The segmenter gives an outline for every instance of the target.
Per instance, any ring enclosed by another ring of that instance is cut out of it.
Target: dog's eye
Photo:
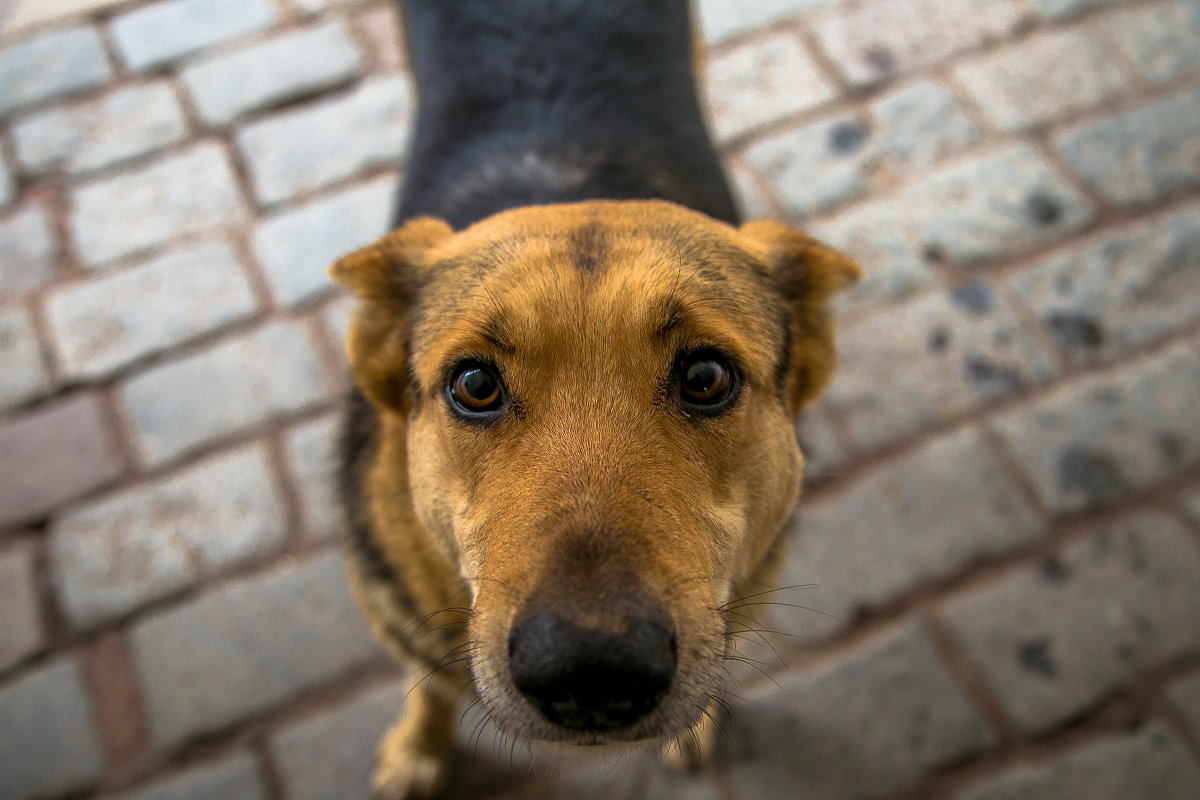
[[[728,360],[722,354],[711,351],[701,351],[682,355],[677,362],[676,375],[679,402],[687,409],[705,413],[718,413],[731,405],[738,387],[736,375]]]
[[[454,404],[461,411],[472,415],[483,414],[498,410],[503,403],[503,393],[499,379],[491,367],[477,363],[469,363],[456,368],[449,383],[449,394]]]

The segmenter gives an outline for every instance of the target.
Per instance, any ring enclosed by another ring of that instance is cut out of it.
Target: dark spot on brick
[[[1062,205],[1059,199],[1042,191],[1035,191],[1026,198],[1026,210],[1031,220],[1036,224],[1043,227],[1049,227],[1061,220],[1063,213]]]
[[[1119,643],[1116,648],[1116,655],[1119,660],[1127,663],[1133,661],[1136,655],[1136,649],[1130,645],[1123,643]]]
[[[993,342],[998,345],[1007,346],[1011,344],[1013,340],[1013,331],[1006,328],[996,330],[993,334]]]
[[[1090,501],[1109,501],[1120,497],[1126,492],[1127,482],[1114,458],[1109,454],[1098,452],[1079,445],[1068,448],[1062,452],[1058,460],[1058,483],[1064,491],[1081,491]]]
[[[1070,577],[1068,567],[1057,557],[1053,556],[1042,562],[1040,570],[1041,577],[1048,583],[1063,583]]]
[[[1064,346],[1071,348],[1096,348],[1104,343],[1104,330],[1097,321],[1090,317],[1082,314],[1056,312],[1048,317],[1046,321],[1047,325]]]
[[[1038,674],[1044,677],[1053,679],[1058,677],[1058,668],[1052,656],[1050,643],[1047,638],[1032,640],[1020,646],[1017,653],[1019,663],[1026,671]]]
[[[947,255],[943,247],[939,243],[931,242],[924,245],[921,252],[922,257],[925,262],[932,265],[938,265],[947,263],[948,259]]]
[[[863,52],[865,61],[869,65],[882,76],[889,76],[895,72],[898,66],[894,54],[888,49],[882,45],[874,45]]]
[[[1179,464],[1183,455],[1184,443],[1180,437],[1172,433],[1161,433],[1157,438],[1157,442],[1160,454],[1166,465],[1171,466],[1175,466]]]
[[[970,357],[964,363],[964,376],[971,382],[979,385],[988,390],[997,390],[1005,392],[1015,391],[1021,387],[1022,381],[1019,373],[1015,368],[1001,366],[990,360],[982,357]]]
[[[955,288],[951,292],[950,296],[955,305],[977,314],[983,314],[992,310],[994,306],[994,296],[992,290],[987,284],[977,281],[973,281]]]
[[[836,153],[840,155],[849,155],[860,149],[866,140],[868,134],[861,124],[855,121],[846,121],[836,124],[830,132],[829,139],[829,146]]]
[[[945,328],[939,327],[934,330],[930,335],[928,339],[928,348],[931,353],[940,353],[944,352],[948,345],[950,340],[950,334]]]
[[[1056,292],[1061,295],[1069,294],[1073,288],[1073,281],[1071,277],[1066,275],[1061,275],[1056,278],[1054,283]]]

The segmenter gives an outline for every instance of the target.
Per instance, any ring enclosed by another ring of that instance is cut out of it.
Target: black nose
[[[509,637],[509,669],[514,685],[548,720],[567,728],[585,730],[610,730],[630,725],[653,710],[670,685],[676,664],[676,639],[669,621],[650,614],[628,618],[625,632],[616,634],[580,626],[549,610],[535,610],[516,622]]]

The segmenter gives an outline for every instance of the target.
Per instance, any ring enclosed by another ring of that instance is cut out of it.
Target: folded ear
[[[831,378],[836,358],[830,301],[836,293],[858,282],[863,275],[859,265],[843,253],[803,233],[771,220],[756,220],[745,223],[740,232],[760,247],[790,312],[788,336],[779,377],[793,414],[819,395]]]
[[[335,283],[352,291],[360,301],[353,314],[349,327],[346,349],[356,382],[371,401],[379,406],[405,412],[409,402],[409,348],[411,312],[423,280],[422,274],[428,262],[428,251],[454,233],[444,221],[419,217],[364,248],[341,257],[327,271]]]

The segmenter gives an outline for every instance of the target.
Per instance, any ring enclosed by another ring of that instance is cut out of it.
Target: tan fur
[[[414,686],[406,710],[381,747],[376,783],[382,797],[427,797],[440,786],[452,739],[455,696],[472,685],[493,722],[509,736],[579,744],[648,741],[675,747],[686,762],[703,758],[711,732],[705,715],[719,690],[731,624],[719,606],[770,581],[782,532],[800,492],[803,459],[794,436],[794,417],[827,383],[835,362],[829,298],[860,277],[854,262],[803,234],[766,220],[735,228],[666,202],[595,202],[505,211],[456,234],[437,220],[419,219],[333,265],[330,275],[360,298],[347,344],[354,377],[381,417],[364,496],[372,539],[412,605],[407,609],[352,547],[347,552],[354,589],[377,635],[411,665]],[[678,637],[678,666],[670,691],[650,715],[617,738],[557,729],[522,699],[507,677],[507,639],[515,615],[533,599],[547,597],[597,628],[620,632],[620,617],[611,611],[632,596],[630,586],[667,610]],[[676,353],[700,346],[718,346],[737,356],[742,389],[734,408],[721,416],[691,419],[663,393]],[[449,366],[466,355],[495,361],[521,406],[492,427],[465,424],[450,412],[444,389]]]

